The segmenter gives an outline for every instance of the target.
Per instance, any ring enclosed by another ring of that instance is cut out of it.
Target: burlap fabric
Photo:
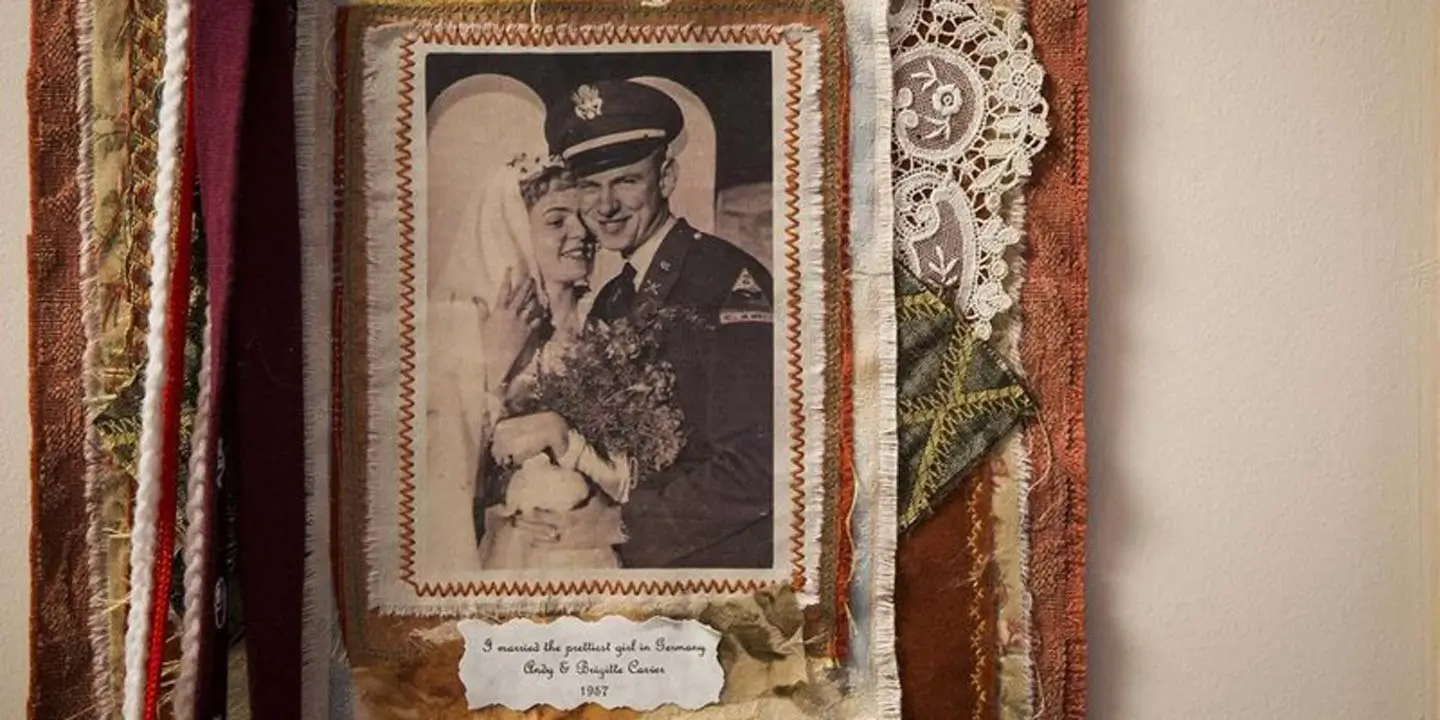
[[[89,717],[92,704],[93,655],[88,636],[90,598],[86,512],[82,367],[84,344],[80,306],[79,147],[81,135],[78,114],[78,49],[75,0],[37,0],[32,6],[32,59],[26,86],[30,114],[31,232],[28,243],[30,308],[32,525],[31,542],[32,618],[30,640],[30,716],[40,718]]]
[[[1041,402],[1039,421],[1026,436],[1034,471],[1030,496],[1030,589],[1033,597],[1032,632],[1035,665],[1037,717],[1049,720],[1080,720],[1086,717],[1086,666],[1084,577],[1087,474],[1083,393],[1087,329],[1087,225],[1089,154],[1088,135],[1087,0],[1036,0],[1031,7],[1030,23],[1037,53],[1046,71],[1045,96],[1051,107],[1052,134],[1049,147],[1037,160],[1031,186],[1027,226],[1029,271],[1020,307],[1026,325],[1021,340],[1022,363]]]

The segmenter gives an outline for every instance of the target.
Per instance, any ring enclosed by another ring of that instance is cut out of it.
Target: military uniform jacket
[[[675,367],[676,391],[688,440],[677,461],[668,469],[638,479],[622,512],[629,541],[618,547],[624,567],[733,568],[764,568],[773,565],[774,522],[773,437],[773,290],[770,273],[754,258],[725,240],[699,232],[681,220],[665,235],[642,280],[633,312],[643,312],[648,303],[684,307],[697,311],[707,324],[703,329],[680,329],[665,339],[661,354]]]

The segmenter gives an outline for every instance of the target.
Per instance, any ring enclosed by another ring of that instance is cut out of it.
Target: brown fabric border
[[[1050,144],[1036,161],[1027,217],[1029,274],[1020,304],[1025,324],[1020,343],[1022,362],[1040,399],[1039,422],[1027,431],[1026,439],[1034,470],[1030,497],[1030,589],[1033,595],[1032,638],[1035,665],[1037,717],[1046,720],[1083,720],[1086,716],[1086,661],[1084,577],[1087,484],[1084,397],[1087,326],[1087,227],[1089,152],[1088,76],[1087,69],[1088,0],[1033,0],[1030,23],[1036,51],[1048,77],[1044,90],[1053,117]]]
[[[941,718],[988,720],[995,717],[998,709],[998,613],[997,578],[992,560],[994,541],[993,484],[990,466],[985,463],[960,480],[960,487],[936,507],[935,514],[904,537],[898,555],[896,581],[896,615],[903,718],[910,720]]]
[[[91,716],[94,675],[93,652],[88,636],[90,599],[86,516],[82,360],[84,341],[80,308],[79,148],[77,0],[33,0],[31,7],[31,60],[27,80],[29,111],[32,228],[28,241],[30,375],[31,461],[32,480],[30,674],[29,716],[33,718],[68,718]]]
[[[363,473],[363,455],[342,428],[364,427],[364,403],[348,402],[347,398],[364,397],[363,362],[363,299],[346,292],[345,287],[364,286],[364,261],[345,249],[344,238],[364,222],[353,203],[346,202],[346,188],[360,187],[362,170],[345,161],[357,157],[358,134],[346,133],[346,99],[360,96],[360,78],[344,71],[360,50],[363,30],[383,22],[406,19],[435,8],[425,3],[388,3],[340,8],[337,62],[340,78],[335,118],[337,146],[336,182],[341,191],[337,199],[335,245],[338,275],[335,289],[336,355],[332,483],[338,501],[332,507],[337,547],[336,577],[341,618],[352,660],[358,665],[404,654],[406,630],[434,623],[435,619],[387,616],[367,610],[364,590],[365,574],[355,572],[361,559],[354,551],[363,547],[365,519],[361,508],[348,507],[337,485],[338,477],[352,483]],[[549,23],[563,17],[586,21],[621,18],[630,23],[663,23],[687,11],[703,13],[708,24],[739,24],[759,22],[809,22],[818,25],[823,43],[832,44],[843,22],[839,7],[812,0],[782,0],[763,10],[724,0],[702,0],[666,6],[663,10],[627,8],[609,0],[547,6]],[[822,106],[839,118],[848,105],[843,53],[822,53]],[[824,476],[834,479],[840,471],[839,453],[848,451],[833,434],[843,420],[838,417],[843,400],[827,391],[827,440]],[[468,11],[484,10],[484,19],[525,18],[528,6],[500,1],[447,8],[458,18]],[[826,235],[837,237],[848,224],[848,204],[827,197]],[[848,138],[826,130],[824,171],[828,177],[838,177],[837,159]],[[831,579],[822,585],[822,625],[832,627],[838,590]],[[822,579],[834,574],[833,527],[822,534]],[[827,253],[826,278],[831,278],[849,264],[839,253]],[[827,346],[843,342],[832,322],[827,329]],[[848,293],[839,296],[833,289],[827,293],[826,305],[848,301]],[[834,500],[827,501],[827,515],[833,518]],[[846,189],[841,181],[836,194],[843,195]]]

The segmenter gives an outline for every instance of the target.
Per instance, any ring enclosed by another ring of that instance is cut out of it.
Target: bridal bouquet
[[[546,346],[521,390],[506,405],[511,416],[550,411],[565,417],[573,433],[565,459],[539,454],[506,471],[505,501],[499,513],[512,518],[533,511],[565,512],[585,506],[597,486],[622,504],[636,481],[673,464],[685,442],[682,412],[675,403],[675,369],[661,357],[661,344],[683,325],[700,321],[693,313],[675,309],[664,309],[609,323],[588,323],[573,338]],[[588,537],[594,545],[583,547],[537,547],[520,534],[498,531],[482,541],[483,564],[490,568],[614,568],[620,565],[613,546],[626,541],[619,510],[608,504],[592,517]]]
[[[632,462],[638,479],[673,464],[684,444],[683,415],[675,402],[675,369],[661,357],[660,347],[666,336],[683,325],[698,326],[702,321],[693,311],[677,308],[663,308],[609,323],[590,322],[556,355],[539,364],[531,389],[511,401],[509,411],[517,415],[550,410],[563,416],[599,453],[611,459],[622,454]]]

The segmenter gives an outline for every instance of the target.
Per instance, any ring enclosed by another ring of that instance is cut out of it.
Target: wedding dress
[[[495,307],[507,268],[517,282],[535,275],[524,204],[517,210],[518,180],[507,163],[521,153],[543,152],[544,103],[526,84],[502,75],[476,75],[450,87],[435,101],[427,150],[430,188],[427,212],[431,235],[427,241],[428,285],[425,317],[426,381],[423,470],[417,477],[417,566],[423,578],[482,570],[476,530],[477,480],[490,435],[503,407],[499,389],[488,386],[482,306]],[[514,130],[477,144],[473,128],[477,126],[507,126]]]

